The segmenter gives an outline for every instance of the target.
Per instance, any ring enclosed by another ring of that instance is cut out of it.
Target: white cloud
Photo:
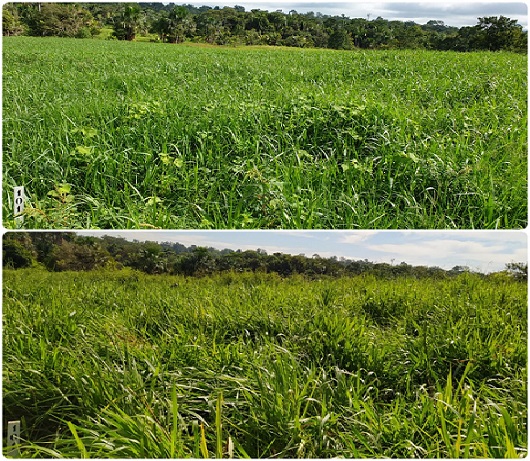
[[[500,241],[481,241],[450,239],[445,239],[436,239],[406,243],[387,243],[379,245],[369,245],[368,249],[380,254],[385,253],[384,257],[388,260],[390,258],[401,259],[410,264],[435,265],[445,267],[457,265],[467,265],[484,269],[497,270],[502,268],[506,263],[511,261],[526,262],[527,258],[527,248],[513,248],[506,240],[503,245]]]
[[[374,237],[375,232],[369,233],[361,233],[354,232],[350,233],[341,233],[338,242],[345,244],[358,244],[366,241]]]
[[[515,250],[512,256],[512,259],[508,262],[522,262],[527,263],[528,261],[528,252],[526,248],[520,248]]]

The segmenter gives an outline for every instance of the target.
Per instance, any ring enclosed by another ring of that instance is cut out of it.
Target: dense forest
[[[128,268],[151,274],[164,274],[194,276],[203,276],[223,272],[252,272],[275,273],[283,277],[299,274],[311,277],[319,277],[326,276],[335,277],[371,274],[385,278],[394,278],[399,276],[443,278],[471,271],[467,266],[455,266],[448,271],[438,267],[415,266],[402,262],[398,264],[376,263],[365,260],[353,260],[335,257],[326,258],[314,253],[312,256],[277,253],[269,254],[263,249],[236,251],[228,249],[221,250],[193,245],[187,247],[179,243],[164,242],[160,243],[149,241],[143,242],[105,235],[101,237],[81,236],[72,232],[18,232],[5,234],[3,244],[3,266],[10,268],[23,268],[35,266],[43,266],[51,271],[85,271],[99,269],[119,269]],[[519,263],[509,263],[504,272],[520,280],[527,280],[527,264]]]
[[[517,21],[503,16],[480,17],[475,26],[468,26],[459,28],[445,25],[443,21],[431,20],[422,25],[409,21],[387,20],[381,17],[370,19],[325,15],[317,12],[299,13],[294,10],[284,13],[281,9],[271,12],[258,9],[247,11],[242,6],[228,7],[218,7],[149,3],[8,3],[3,6],[3,35],[55,36],[84,38],[99,37],[122,40],[135,40],[141,36],[157,42],[178,43],[189,41],[221,45],[264,45],[342,49],[362,48],[385,49],[421,49],[467,51],[483,50],[527,52],[527,33]]]

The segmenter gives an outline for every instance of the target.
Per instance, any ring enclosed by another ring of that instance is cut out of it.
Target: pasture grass
[[[484,278],[470,273],[444,280],[381,280],[370,276],[312,281],[296,276],[286,279],[270,274],[224,274],[198,279],[170,276],[149,276],[127,270],[84,273],[51,273],[34,269],[3,272],[3,421],[22,419],[21,457],[173,458],[244,457],[326,458],[331,457],[514,458],[527,456],[527,285],[502,276]]]
[[[525,228],[527,219],[527,56],[507,53],[461,53],[418,51],[342,51],[261,47],[232,48],[27,37],[3,37],[3,225],[13,229],[12,187],[24,185],[27,195],[25,228]]]

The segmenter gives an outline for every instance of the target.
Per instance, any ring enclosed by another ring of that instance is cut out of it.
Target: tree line
[[[102,29],[113,29],[110,38],[121,40],[134,40],[141,35],[153,34],[154,41],[173,43],[191,41],[222,45],[277,45],[295,47],[310,47],[340,49],[422,49],[464,51],[475,51],[482,50],[527,52],[527,33],[517,21],[503,16],[479,17],[476,25],[459,28],[445,25],[443,21],[431,20],[422,25],[409,21],[387,20],[381,17],[370,19],[325,15],[317,12],[299,13],[294,10],[284,13],[281,9],[272,12],[256,9],[247,12],[243,6],[227,7],[218,7],[149,3],[8,3],[3,6],[3,35],[53,36],[87,38],[99,35]]]
[[[376,263],[365,260],[355,260],[333,257],[322,257],[316,253],[310,256],[278,253],[268,254],[264,249],[244,250],[217,249],[193,245],[187,247],[179,243],[147,241],[143,242],[105,235],[101,237],[81,236],[72,232],[13,232],[5,234],[3,244],[3,267],[15,269],[34,267],[43,267],[51,271],[87,271],[101,269],[113,269],[118,270],[128,268],[150,274],[163,274],[193,276],[204,276],[225,272],[251,272],[274,273],[284,277],[300,274],[312,278],[329,276],[334,277],[370,274],[383,278],[394,278],[404,276],[419,278],[443,278],[470,272],[470,268],[463,266],[455,266],[448,271],[438,267],[416,266],[402,262],[398,264]],[[527,264],[519,263],[511,263],[506,266],[506,273],[520,280],[527,280]]]

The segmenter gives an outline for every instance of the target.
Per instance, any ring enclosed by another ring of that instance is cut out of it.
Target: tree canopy
[[[280,10],[271,12],[257,8],[247,12],[243,6],[225,7],[194,6],[189,4],[159,3],[8,3],[3,6],[3,35],[56,36],[86,38],[98,35],[102,28],[112,29],[112,38],[123,40],[134,40],[140,35],[150,34],[156,42],[179,43],[187,40],[222,45],[273,45],[343,49],[360,48],[382,49],[391,48],[418,48],[439,50],[472,51],[478,50],[527,52],[527,33],[517,21],[503,16],[479,17],[476,26],[458,28],[446,25],[441,21],[433,19],[422,25],[409,21],[387,20],[381,17],[371,20],[367,19],[325,15],[317,12],[299,13],[293,9],[286,14]]]
[[[438,267],[416,266],[401,262],[400,264],[376,263],[365,260],[352,260],[335,257],[324,258],[315,253],[311,256],[278,253],[268,254],[264,249],[244,250],[216,249],[193,245],[187,247],[179,243],[165,242],[166,243],[130,241],[120,237],[104,236],[100,238],[81,236],[73,232],[12,232],[5,234],[3,244],[3,266],[10,268],[21,268],[35,266],[44,267],[51,271],[85,271],[99,269],[118,269],[129,268],[150,274],[176,274],[188,276],[204,276],[222,272],[252,272],[275,273],[283,277],[299,274],[310,278],[335,277],[364,274],[370,274],[383,278],[394,278],[404,276],[419,278],[431,277],[441,278],[459,275],[470,271],[468,267],[456,266],[449,270],[445,270]],[[518,280],[527,281],[527,263],[511,263],[506,266],[505,274]]]

